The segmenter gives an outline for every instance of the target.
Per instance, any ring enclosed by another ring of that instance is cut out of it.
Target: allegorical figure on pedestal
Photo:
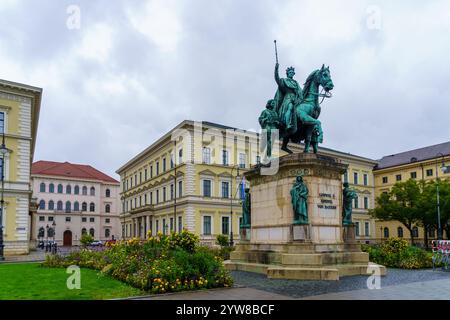
[[[309,191],[306,185],[303,180],[303,176],[298,176],[294,185],[291,190],[292,203],[294,214],[294,224],[308,224],[308,206],[307,202],[309,193]]]
[[[267,158],[271,158],[272,154],[272,145],[273,147],[272,134],[273,130],[278,130],[280,123],[278,115],[275,110],[276,102],[274,99],[268,101],[266,105],[266,109],[262,112],[259,118],[259,122],[263,130],[266,130],[266,154]]]
[[[244,200],[242,204],[243,216],[241,227],[241,229],[246,228],[250,228],[251,226],[251,198],[250,189],[246,187],[245,191],[245,195]]]
[[[357,194],[354,190],[349,187],[349,183],[345,182],[343,185],[344,189],[343,190],[343,225],[352,225],[352,215],[353,201],[356,197],[357,199]]]

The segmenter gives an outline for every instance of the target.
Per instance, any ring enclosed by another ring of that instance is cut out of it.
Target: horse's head
[[[333,90],[334,86],[332,79],[331,79],[329,67],[325,67],[324,64],[317,74],[317,80],[319,84],[323,87],[326,92]]]

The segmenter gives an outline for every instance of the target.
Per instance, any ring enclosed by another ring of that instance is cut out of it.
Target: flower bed
[[[149,234],[146,242],[135,239],[115,243],[110,245],[102,252],[85,249],[72,253],[66,257],[57,256],[48,256],[42,266],[51,267],[65,267],[73,265],[99,270],[103,273],[129,284],[137,288],[154,293],[163,293],[206,288],[227,287],[231,286],[233,281],[228,271],[224,268],[222,258],[216,255],[208,248],[199,246],[199,238],[195,235],[185,230],[180,233],[174,233],[169,236],[163,236],[160,232],[155,238]]]
[[[406,269],[415,269],[432,268],[432,255],[428,252],[422,249],[410,245],[406,240],[398,238],[390,238],[384,244],[372,246],[366,245],[362,245],[362,250],[368,253],[370,261],[388,267]]]

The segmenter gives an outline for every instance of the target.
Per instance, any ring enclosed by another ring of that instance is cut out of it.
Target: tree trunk
[[[410,233],[411,243],[412,247],[414,245],[414,241],[413,230],[412,228],[408,228],[408,229]]]

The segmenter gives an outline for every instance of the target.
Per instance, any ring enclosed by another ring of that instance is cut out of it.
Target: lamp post
[[[230,205],[231,219],[230,238],[230,246],[233,247],[234,245],[233,225],[233,177],[234,179],[233,174],[234,170],[237,169],[237,173],[236,177],[239,177],[239,165],[235,166],[232,166],[231,171],[230,193]]]
[[[382,243],[383,239],[383,226],[380,226],[380,243]]]
[[[438,240],[442,240],[443,235],[442,234],[441,222],[440,215],[440,201],[439,190],[439,186],[438,177],[439,179],[438,172],[439,172],[438,167],[438,157],[440,156],[442,161],[442,165],[441,170],[442,168],[443,173],[447,172],[447,168],[445,165],[445,157],[442,153],[438,153],[436,156],[436,182],[437,202],[437,206],[438,226]]]
[[[4,255],[4,249],[3,228],[3,224],[4,202],[4,172],[5,160],[5,156],[8,151],[5,145],[5,135],[4,130],[3,128],[2,137],[2,144],[0,147],[0,153],[2,154],[1,163],[1,181],[2,185],[1,190],[0,211],[0,261],[4,261],[5,260]]]

